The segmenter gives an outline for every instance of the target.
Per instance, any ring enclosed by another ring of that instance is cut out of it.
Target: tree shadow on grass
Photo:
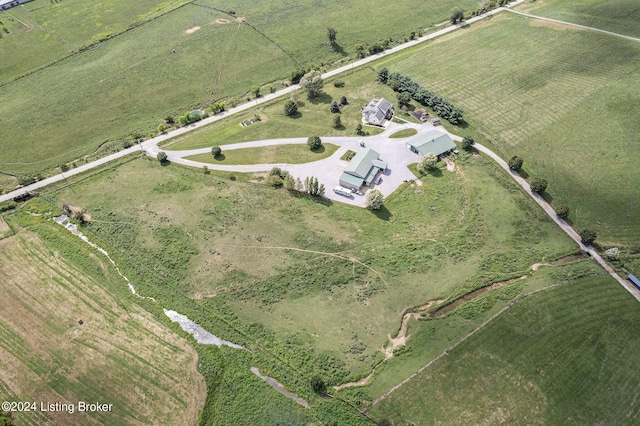
[[[372,213],[379,219],[385,221],[389,221],[392,216],[392,214],[384,205],[378,210],[372,210]]]
[[[546,191],[540,194],[540,195],[547,203],[551,204],[554,198],[549,194]]]
[[[529,174],[523,169],[521,168],[520,170],[516,170],[515,173],[516,173],[521,177],[524,179],[528,179],[529,178]]]
[[[302,117],[302,114],[298,111],[295,112],[295,113],[288,116],[290,118],[294,119],[298,119]]]
[[[161,166],[165,167],[171,165],[171,161],[169,160],[162,160],[164,161],[160,161]]]
[[[316,149],[311,149],[310,151],[316,154],[320,154],[325,152],[326,149],[324,145],[322,145]]]
[[[222,153],[217,156],[213,157],[215,161],[220,162],[224,161],[226,158],[225,154],[223,153]]]
[[[333,51],[341,55],[342,56],[347,56],[347,52],[345,51],[343,47],[336,43],[335,43],[331,46]]]
[[[324,92],[320,92],[316,97],[307,99],[314,105],[323,104],[330,104],[333,100],[331,96]]]

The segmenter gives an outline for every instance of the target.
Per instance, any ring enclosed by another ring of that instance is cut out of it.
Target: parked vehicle
[[[333,189],[333,190],[336,194],[348,197],[352,196],[352,192],[350,189],[339,186],[338,186]]]
[[[375,184],[378,185],[382,182],[382,177],[380,176],[379,175],[375,181]]]

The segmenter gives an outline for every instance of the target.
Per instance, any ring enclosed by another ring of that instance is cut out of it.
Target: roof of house
[[[379,124],[385,119],[386,119],[389,112],[393,110],[392,104],[384,98],[378,99],[372,99],[369,104],[366,105],[363,110],[363,115],[368,123]]]
[[[2,6],[6,4],[12,3],[17,0],[0,0],[0,6]],[[18,3],[25,3],[32,0],[22,0]]]
[[[415,148],[421,155],[425,155],[430,152],[434,153],[437,157],[456,148],[455,144],[449,135],[438,130],[434,130],[422,135],[420,135],[408,141],[407,144]]]
[[[344,170],[345,172],[358,177],[362,179],[365,179],[373,166],[373,161],[378,160],[379,156],[377,152],[370,148],[366,148],[359,151],[351,160]]]

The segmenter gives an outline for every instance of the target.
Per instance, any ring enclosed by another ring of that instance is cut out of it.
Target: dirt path
[[[267,246],[256,246],[249,245],[245,246],[234,246],[237,247],[252,248],[271,249],[275,249],[288,250],[311,253],[316,254],[324,255],[337,258],[344,260],[349,261],[355,264],[356,263],[370,270],[376,274],[384,284],[388,287],[388,283],[387,282],[378,271],[356,258],[352,256],[342,255],[338,254],[341,252],[334,253],[324,252],[312,250],[296,248],[294,247]]]
[[[309,408],[309,404],[306,400],[291,392],[285,389],[283,385],[271,377],[262,375],[259,370],[259,369],[255,367],[251,367],[250,369],[252,373],[269,384],[273,388],[278,392],[287,397],[291,399],[305,408]]]
[[[549,18],[543,17],[522,12],[511,9],[504,9],[509,12],[523,16],[536,19],[568,26],[602,33],[638,42],[640,42],[640,38],[638,38],[621,34],[592,27]]]

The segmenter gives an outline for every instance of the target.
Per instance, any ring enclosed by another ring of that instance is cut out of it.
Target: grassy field
[[[0,399],[12,401],[56,401],[75,404],[79,401],[111,403],[114,407],[111,413],[14,413],[15,424],[87,424],[95,422],[115,425],[166,422],[176,424],[195,424],[206,398],[205,380],[196,370],[197,353],[186,341],[127,297],[126,284],[101,254],[85,249],[81,241],[57,225],[50,223],[33,225],[38,234],[22,229],[17,235],[0,240],[0,289],[3,295],[0,301]],[[12,225],[20,230],[19,221],[11,219]]]
[[[97,41],[120,33],[137,24],[154,18],[186,3],[185,0],[171,0],[162,2],[157,0],[146,0],[131,2],[124,0],[111,0],[99,2],[78,1],[60,2],[54,3],[48,0],[36,0],[22,6],[13,8],[5,12],[1,21],[10,32],[3,34],[0,51],[4,60],[0,64],[0,84],[57,60]]]
[[[0,159],[0,171],[22,175],[48,170],[99,150],[112,151],[134,132],[148,133],[156,130],[158,124],[168,113],[176,116],[195,107],[205,106],[217,99],[244,96],[252,87],[274,82],[280,87],[295,68],[334,62],[353,53],[357,43],[375,42],[387,37],[402,41],[415,31],[446,20],[452,6],[460,2],[441,0],[434,4],[418,4],[407,1],[370,8],[366,1],[358,0],[328,5],[323,10],[323,20],[310,12],[319,6],[311,1],[293,5],[283,0],[270,0],[269,4],[208,1],[188,4],[26,77],[0,87],[0,126],[5,129],[0,149],[11,154]],[[77,16],[87,19],[81,24],[71,18],[64,8],[78,5],[76,1],[52,5],[30,12],[18,7],[18,13],[27,14],[46,28],[77,44],[92,40],[97,33],[117,31],[133,17],[137,20],[166,9],[149,9],[149,1],[127,4],[120,13],[128,17],[119,21],[117,9],[122,2],[109,2],[80,8]],[[31,56],[24,61],[17,59],[12,64],[25,63],[25,68],[34,68],[41,62],[32,58],[40,56],[47,61],[59,56],[69,48],[65,43],[45,32],[16,30],[16,34],[2,38],[3,56],[20,58],[23,50]],[[326,44],[326,28],[329,24],[338,30],[338,45],[334,49]],[[250,25],[233,21],[232,17],[211,7],[233,10]],[[0,77],[20,74],[25,69],[10,65]],[[37,119],[15,111],[31,111],[37,105]],[[179,2],[168,2],[157,5],[169,8]],[[220,18],[232,21],[226,24],[217,23]],[[353,19],[366,14],[366,19]],[[464,0],[470,7],[474,1]]]
[[[307,137],[313,134],[324,136],[356,136],[356,125],[362,122],[361,108],[375,97],[385,97],[394,101],[395,93],[386,86],[376,82],[376,74],[371,68],[365,68],[340,78],[345,87],[335,87],[331,80],[325,83],[322,95],[314,99],[308,99],[304,93],[298,93],[298,113],[291,118],[284,113],[284,105],[288,98],[273,103],[265,107],[260,108],[258,114],[261,120],[245,127],[240,126],[241,122],[254,113],[250,112],[220,122],[182,138],[170,142],[170,149],[193,149],[225,144],[257,140],[293,137]],[[330,112],[330,104],[334,101],[339,102],[342,96],[346,96],[348,103],[341,110],[340,114],[342,126],[337,128],[332,125],[335,114]],[[369,134],[379,134],[383,129],[371,126],[364,126],[363,130]]]
[[[312,152],[306,144],[278,145],[263,147],[238,149],[232,150],[225,150],[218,158],[214,158],[211,154],[199,154],[185,158],[192,160],[214,164],[241,164],[245,165],[256,164],[297,164],[317,161],[329,157],[338,149],[338,145],[324,143],[321,148]]]
[[[468,123],[491,141],[494,148],[505,160],[516,154],[524,158],[524,168],[529,175],[543,177],[549,181],[548,194],[554,205],[565,204],[573,210],[570,216],[577,228],[592,227],[597,231],[601,243],[637,246],[640,239],[640,214],[634,203],[640,196],[640,177],[633,159],[640,157],[640,122],[636,119],[640,113],[640,72],[636,64],[640,55],[640,47],[637,43],[586,31],[580,31],[508,14],[503,14],[476,26],[444,37],[431,44],[381,61],[377,66],[404,73],[463,108]],[[454,48],[465,55],[451,56]]]
[[[572,252],[575,248],[503,174],[481,158],[463,157],[462,174],[441,171],[425,178],[421,191],[408,187],[388,202],[386,209],[377,217],[366,211],[332,203],[327,205],[259,185],[228,181],[177,167],[162,167],[150,160],[136,160],[113,171],[58,192],[56,199],[87,208],[94,220],[88,228],[117,253],[122,262],[130,262],[135,251],[135,264],[128,267],[146,293],[158,298],[185,296],[226,318],[253,344],[258,344],[281,355],[303,374],[322,374],[331,385],[364,373],[383,355],[378,351],[389,333],[394,333],[402,310],[418,301],[463,293],[491,282],[525,272],[534,262]],[[317,314],[308,315],[311,305]]]
[[[524,298],[477,333],[373,408],[370,413],[377,419],[387,418],[394,424],[618,424],[635,424],[640,417],[640,407],[637,403],[640,375],[635,367],[640,358],[640,336],[635,325],[640,319],[637,301],[608,276],[598,276],[576,280]]]
[[[640,29],[638,25],[640,18],[640,6],[637,1],[631,0],[539,0],[531,3],[525,2],[517,7],[521,11],[541,16],[584,25],[635,37],[640,37]]]

